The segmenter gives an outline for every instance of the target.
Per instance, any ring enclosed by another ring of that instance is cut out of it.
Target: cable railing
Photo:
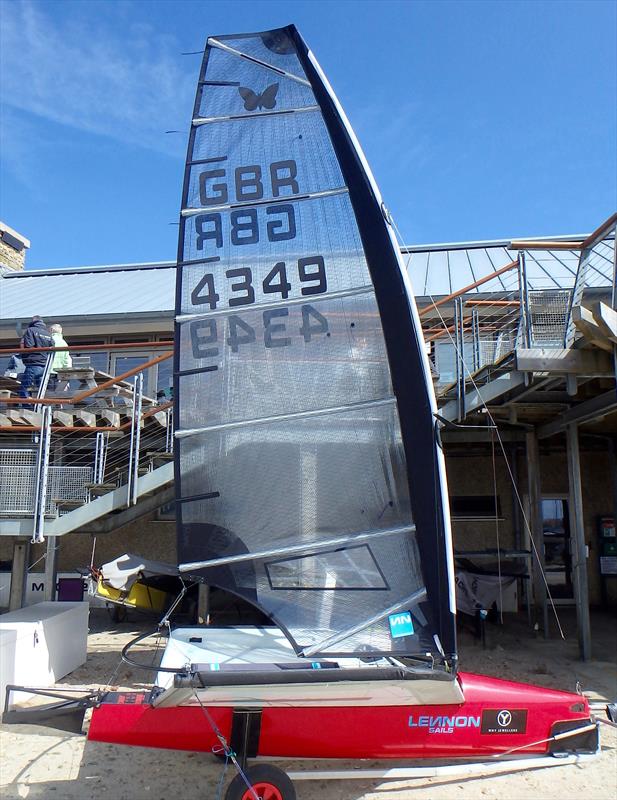
[[[95,370],[88,358],[75,355],[76,347],[63,348],[37,348],[48,352],[48,368],[55,351],[68,348],[73,357],[72,367],[57,370],[54,391],[45,390],[45,371],[36,397],[19,397],[19,378],[2,378],[0,402],[0,516],[7,517],[33,517],[33,541],[43,541],[46,520],[65,515],[112,492],[122,489],[123,505],[128,506],[138,503],[140,478],[173,459],[173,402],[163,397],[153,397],[146,393],[144,378],[152,368],[172,358],[169,349],[113,377]],[[153,342],[154,347],[169,347],[170,342]],[[117,348],[127,349],[124,343]]]
[[[583,241],[549,241],[511,242],[509,252],[517,252],[517,258],[447,295],[429,298],[419,312],[433,373],[438,399],[442,402],[457,400],[459,420],[465,416],[464,399],[466,388],[472,382],[476,387],[512,370],[515,350],[523,348],[561,349],[573,346],[582,326],[576,320],[587,313],[581,306],[593,304],[601,298],[615,310],[617,293],[615,286],[615,235],[617,219],[615,215]],[[564,274],[555,275],[543,265],[555,262]],[[580,256],[576,267],[575,254],[579,250]],[[533,280],[527,275],[530,268]]]

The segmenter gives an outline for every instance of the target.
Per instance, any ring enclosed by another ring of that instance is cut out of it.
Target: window
[[[450,511],[453,519],[469,520],[476,519],[495,519],[495,517],[501,518],[501,511],[500,498],[493,495],[485,495],[481,496],[450,496]]]

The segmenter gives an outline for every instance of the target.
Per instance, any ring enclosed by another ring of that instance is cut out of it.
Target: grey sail
[[[352,132],[315,60],[293,25],[275,32],[209,38],[204,54],[190,134],[182,203],[177,275],[175,388],[178,557],[181,568],[254,603],[282,628],[297,652],[307,656],[345,654],[426,656],[451,664],[456,660],[450,538],[442,460],[434,430],[432,390],[412,296],[379,195]]]

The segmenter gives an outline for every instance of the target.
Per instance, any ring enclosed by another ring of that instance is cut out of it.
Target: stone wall
[[[23,270],[25,265],[26,250],[30,247],[30,242],[24,237],[2,222],[0,222],[0,266],[14,270]]]

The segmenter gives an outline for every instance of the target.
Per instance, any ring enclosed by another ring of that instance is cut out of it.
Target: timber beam
[[[591,310],[583,306],[578,305],[572,308],[572,320],[575,326],[587,341],[600,348],[608,352],[613,352],[613,342],[606,337],[604,329],[600,326]]]
[[[558,433],[571,424],[580,424],[591,421],[617,410],[617,394],[615,390],[610,390],[600,395],[573,406],[556,420],[541,426],[537,430],[538,438],[546,438]]]
[[[540,372],[566,375],[570,374],[591,377],[613,377],[615,373],[613,362],[608,353],[602,350],[594,350],[534,348],[520,348],[515,351],[516,369],[523,372]]]

